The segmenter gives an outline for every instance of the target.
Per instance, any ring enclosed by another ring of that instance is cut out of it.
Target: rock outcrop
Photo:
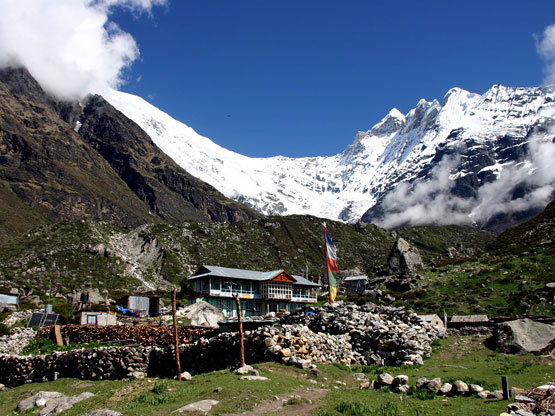
[[[493,340],[495,344],[503,353],[512,354],[547,353],[555,349],[555,327],[528,319],[520,319],[512,321],[504,322],[495,326],[494,331]]]
[[[396,273],[409,273],[423,268],[423,262],[418,250],[404,239],[400,237],[396,242],[389,255],[387,262],[390,269]]]

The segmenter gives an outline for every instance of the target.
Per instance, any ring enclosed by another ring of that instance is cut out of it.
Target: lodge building
[[[282,310],[293,311],[302,307],[308,303],[315,303],[317,300],[316,289],[321,286],[300,276],[292,275],[283,269],[265,272],[204,265],[193,275],[188,279],[193,282],[193,288],[200,298],[221,310],[227,318],[237,316],[234,295],[238,294],[241,301],[241,308],[244,316],[261,315],[270,312],[277,312]]]

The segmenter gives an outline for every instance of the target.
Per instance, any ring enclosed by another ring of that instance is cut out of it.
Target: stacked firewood
[[[64,343],[86,344],[96,342],[110,344],[168,345],[173,345],[173,328],[169,327],[137,326],[107,326],[63,325],[60,329]],[[213,328],[202,328],[178,327],[178,337],[179,343],[184,344],[190,343],[195,341],[202,337],[210,337],[215,335],[216,330]],[[49,326],[39,330],[37,338],[48,338],[55,339],[54,326]]]

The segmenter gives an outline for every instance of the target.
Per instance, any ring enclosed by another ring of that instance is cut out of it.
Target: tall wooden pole
[[[244,348],[244,338],[242,320],[242,311],[240,301],[239,294],[235,294],[235,299],[237,304],[238,324],[239,328],[240,344],[240,359],[241,367],[245,367]]]
[[[175,356],[177,375],[177,379],[181,382],[181,372],[179,352],[178,334],[177,329],[176,305],[176,288],[173,288],[172,293],[172,306],[174,338],[175,352]]]

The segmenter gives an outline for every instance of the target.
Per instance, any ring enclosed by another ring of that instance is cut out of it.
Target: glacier
[[[252,158],[227,150],[137,96],[114,90],[105,97],[111,104],[146,131],[157,146],[191,174],[212,185],[226,196],[249,206],[266,215],[306,214],[329,219],[353,222],[363,219],[373,221],[368,210],[383,203],[386,197],[402,184],[415,184],[432,179],[433,169],[442,162],[441,155],[448,154],[458,163],[450,167],[449,181],[472,178],[476,189],[499,178],[507,167],[528,160],[526,151],[509,153],[500,148],[507,141],[517,149],[525,146],[533,131],[546,143],[553,143],[553,122],[555,114],[555,86],[541,87],[510,87],[495,85],[482,95],[455,88],[448,91],[442,102],[422,100],[405,115],[395,108],[368,131],[357,133],[353,142],[342,152],[334,156],[294,158],[279,156],[267,158]],[[480,204],[479,192],[468,191],[477,203],[466,208],[466,219],[473,222],[472,207]],[[538,167],[529,162],[527,169],[531,173]],[[458,152],[463,156],[457,158],[452,155]]]

